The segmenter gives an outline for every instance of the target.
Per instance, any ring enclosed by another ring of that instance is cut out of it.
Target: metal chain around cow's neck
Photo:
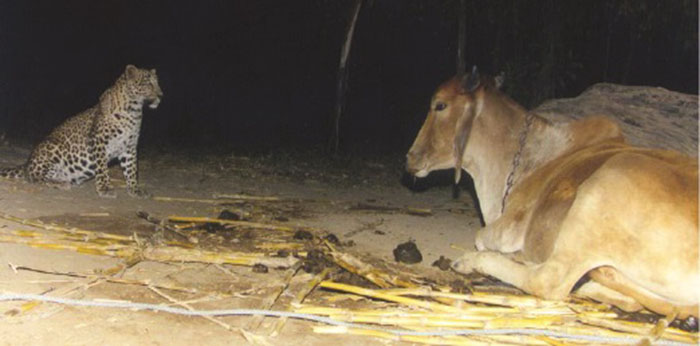
[[[505,193],[502,200],[502,206],[501,213],[504,213],[506,200],[514,183],[515,172],[520,164],[520,160],[527,136],[534,117],[532,113],[527,113],[525,121],[525,126],[521,131],[519,135],[519,147],[513,158],[512,163],[512,167],[506,181],[506,186]]]

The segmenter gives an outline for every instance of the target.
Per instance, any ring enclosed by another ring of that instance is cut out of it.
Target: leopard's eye
[[[435,111],[440,111],[444,110],[447,106],[446,104],[442,102],[437,102],[435,106]]]

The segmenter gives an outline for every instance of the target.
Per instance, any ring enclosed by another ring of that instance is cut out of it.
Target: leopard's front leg
[[[100,197],[107,198],[115,198],[116,196],[108,172],[108,167],[109,159],[107,156],[105,145],[97,145],[94,143],[107,143],[101,136],[91,141],[90,145],[91,149],[92,161],[95,165],[95,185],[97,193]]]
[[[127,192],[130,196],[140,198],[146,198],[150,197],[150,194],[138,186],[138,173],[137,156],[136,145],[119,155],[119,160],[126,182]]]

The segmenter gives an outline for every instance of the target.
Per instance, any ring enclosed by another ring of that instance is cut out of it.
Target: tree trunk
[[[461,75],[465,73],[466,69],[465,53],[466,47],[466,0],[460,0],[459,12],[458,19],[459,17],[458,30],[458,42],[456,62],[457,72],[458,75]]]
[[[341,53],[337,78],[336,93],[336,104],[333,118],[332,133],[329,141],[328,148],[333,154],[337,154],[339,149],[340,129],[340,122],[345,102],[345,97],[347,86],[347,78],[348,74],[347,67],[347,63],[350,50],[356,22],[362,4],[362,0],[356,0],[352,9],[352,16],[347,26],[345,34],[345,39]]]

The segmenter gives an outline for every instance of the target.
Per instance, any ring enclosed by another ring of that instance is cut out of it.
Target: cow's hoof
[[[466,252],[463,256],[456,260],[452,262],[452,268],[456,271],[464,274],[468,274],[474,272],[476,267],[476,263],[478,252]]]

